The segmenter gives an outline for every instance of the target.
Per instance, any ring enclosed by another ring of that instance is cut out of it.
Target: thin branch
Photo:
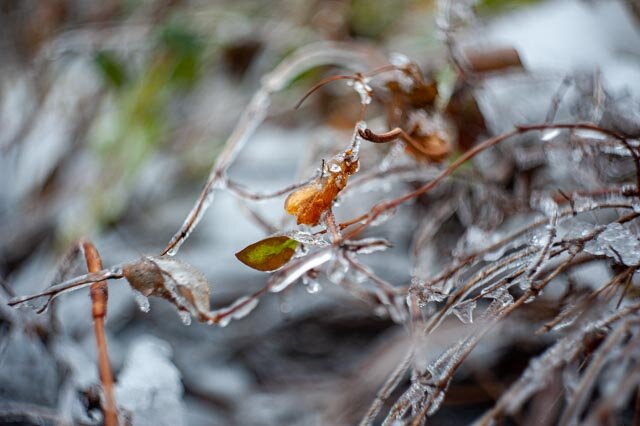
[[[43,297],[48,297],[46,304],[39,312],[43,311],[55,297],[61,294],[88,286],[95,283],[110,279],[118,279],[124,277],[121,266],[117,266],[112,268],[90,273],[76,277],[62,283],[52,286],[41,292],[31,295],[16,297],[12,298],[8,303],[10,307]]]
[[[348,68],[352,68],[364,65],[365,68],[372,68],[373,61],[370,50],[353,43],[320,43],[310,45],[300,50],[289,59],[281,64],[263,79],[262,87],[256,92],[240,118],[234,130],[227,140],[223,150],[216,160],[197,200],[178,231],[173,236],[165,248],[161,251],[161,255],[175,255],[197,225],[213,200],[213,192],[225,179],[225,173],[249,139],[266,117],[272,94],[284,88],[295,77],[306,70],[320,65],[335,64]]]
[[[446,168],[439,173],[434,179],[415,190],[394,199],[382,201],[373,206],[366,220],[358,227],[354,229],[344,237],[349,239],[354,237],[363,230],[381,214],[400,205],[405,202],[416,198],[430,191],[446,178],[452,174],[465,163],[480,153],[514,136],[530,132],[551,129],[561,129],[576,130],[581,129],[594,131],[621,141],[626,141],[625,137],[613,131],[602,128],[592,123],[542,123],[544,124],[522,125],[517,126],[512,130],[486,140],[467,151],[459,157]],[[639,170],[639,181],[640,179],[640,167]]]
[[[108,290],[106,281],[99,281],[91,285],[90,290],[90,294],[92,302],[92,314],[94,322],[94,329],[98,351],[99,365],[99,372],[105,400],[103,405],[104,421],[104,426],[117,426],[118,422],[116,405],[113,388],[113,378],[108,353],[104,324],[107,312]],[[88,271],[95,272],[102,270],[102,261],[96,248],[91,242],[85,241],[82,244]]]

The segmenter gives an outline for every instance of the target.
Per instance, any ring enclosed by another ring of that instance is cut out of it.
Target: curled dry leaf
[[[284,236],[277,236],[264,239],[252,244],[235,254],[236,258],[246,265],[254,269],[267,272],[275,270],[281,267],[285,264],[292,258],[299,243],[291,238]]]
[[[207,321],[209,317],[209,286],[207,280],[200,272],[190,265],[171,257],[158,257],[148,256],[123,267],[123,274],[132,287],[145,297],[154,296],[163,298],[174,304],[180,313],[184,323],[188,323],[188,314],[201,321]]]
[[[443,119],[437,111],[437,102],[439,94],[436,80],[425,79],[417,65],[407,59],[400,69],[402,73],[401,79],[387,81],[386,86],[390,94],[390,100],[386,103],[387,109],[387,120],[390,128],[407,129],[402,138],[407,144],[407,152],[417,160],[423,162],[441,162],[449,156],[452,147],[451,134],[447,127],[442,125]],[[416,116],[420,118],[416,121]]]
[[[416,127],[409,135],[411,139],[408,142],[405,150],[417,160],[424,162],[441,162],[447,158],[451,152],[450,134],[442,129],[432,129],[426,132],[421,127]]]
[[[473,146],[480,136],[486,132],[487,128],[484,116],[479,106],[472,89],[469,85],[459,80],[444,111],[454,124],[457,131],[457,136],[458,146],[461,151],[467,151]]]
[[[322,175],[308,184],[291,193],[287,198],[285,202],[285,209],[287,213],[297,217],[297,223],[313,226],[319,224],[322,214],[328,210],[339,193],[347,184],[348,177],[356,172],[358,168],[358,159],[353,157],[352,150],[347,151],[331,159],[326,165],[325,170]]]

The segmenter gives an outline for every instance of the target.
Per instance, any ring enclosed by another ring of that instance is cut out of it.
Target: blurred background
[[[523,66],[520,71],[487,79],[475,87],[474,98],[484,120],[482,134],[498,134],[518,123],[543,121],[551,99],[568,76],[578,82],[567,96],[575,100],[602,87],[615,99],[627,126],[640,126],[640,4],[636,1],[595,1],[488,0],[451,2],[397,0],[249,1],[112,0],[99,2],[71,0],[7,0],[0,2],[0,281],[0,423],[39,424],[101,424],[96,356],[88,292],[83,290],[61,297],[50,311],[40,316],[26,309],[11,310],[4,303],[9,297],[39,291],[58,278],[56,271],[67,250],[80,238],[93,240],[108,266],[159,253],[186,217],[228,135],[264,76],[295,51],[318,41],[352,42],[375,53],[382,64],[392,53],[404,53],[436,80],[443,94],[452,91],[457,74],[450,60],[451,41],[467,53],[504,46],[517,49]],[[140,311],[128,286],[122,281],[111,282],[107,328],[109,351],[117,382],[116,401],[134,414],[134,424],[211,425],[356,424],[408,346],[406,329],[341,287],[322,279],[318,292],[298,285],[283,293],[265,296],[252,314],[223,328],[197,324],[184,326],[169,303],[152,299],[150,313]],[[301,74],[273,98],[267,118],[229,170],[230,177],[255,191],[275,190],[313,175],[320,163],[348,143],[361,107],[355,95],[342,84],[326,86],[294,111],[297,101],[321,78],[350,71],[325,66]],[[283,197],[252,204],[220,191],[199,227],[182,249],[180,257],[201,270],[210,282],[212,307],[223,306],[262,287],[267,277],[237,262],[234,253],[268,234],[264,222],[278,229],[294,229],[294,221],[283,213]],[[476,366],[491,358],[502,370],[477,369],[452,390],[433,424],[467,424],[493,403],[496,393],[522,371],[529,356],[540,352],[547,343],[542,337],[522,344],[516,337],[477,354]],[[408,207],[375,231],[395,244],[389,251],[366,258],[378,275],[397,286],[409,285],[416,269],[408,250],[421,217]],[[406,182],[383,182],[360,189],[341,201],[337,218],[347,220],[382,198],[406,192]],[[360,169],[365,170],[387,158],[387,148],[367,145]],[[81,261],[63,275],[69,277],[86,272]],[[577,113],[568,106],[559,116]],[[370,109],[371,120],[382,112]]]

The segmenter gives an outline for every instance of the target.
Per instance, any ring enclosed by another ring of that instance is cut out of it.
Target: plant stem
[[[98,351],[99,373],[103,389],[104,397],[104,402],[103,409],[105,426],[117,426],[118,423],[115,400],[113,392],[113,378],[108,355],[107,345],[104,327],[105,318],[107,313],[108,289],[106,281],[100,281],[91,285],[90,290],[90,294],[92,302],[92,314],[94,322],[94,329]],[[85,241],[82,244],[87,266],[89,272],[96,272],[102,270],[102,262],[99,253],[95,247],[91,242]]]

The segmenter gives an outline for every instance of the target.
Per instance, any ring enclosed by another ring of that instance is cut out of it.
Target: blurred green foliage
[[[540,0],[480,0],[476,5],[476,11],[480,14],[488,15],[498,13],[507,12],[520,7],[527,6],[540,2]]]
[[[351,4],[349,22],[349,29],[352,34],[357,37],[364,37],[379,40],[383,38],[385,34],[398,19],[402,17],[407,5],[405,0],[379,0],[375,1],[363,0],[352,0]]]
[[[140,168],[166,140],[166,136],[171,130],[170,115],[168,109],[172,100],[178,99],[195,86],[201,77],[205,47],[201,37],[185,25],[173,19],[158,29],[154,46],[138,67],[134,62],[108,51],[99,52],[94,59],[94,63],[109,95],[109,101],[94,127],[91,140],[102,165],[100,181],[105,189],[98,191],[92,206],[97,226],[105,225],[121,215],[126,204],[125,198]]]

